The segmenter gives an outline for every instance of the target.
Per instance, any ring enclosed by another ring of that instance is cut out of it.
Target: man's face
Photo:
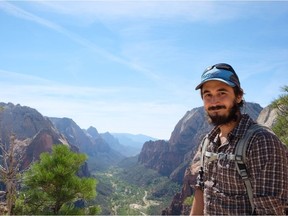
[[[242,100],[242,96],[235,97],[235,94],[233,88],[226,84],[222,82],[218,81],[209,81],[204,83],[202,87],[201,92],[203,97],[204,107],[211,123],[215,125],[221,125],[229,123],[237,120],[237,114],[239,110],[238,103]]]

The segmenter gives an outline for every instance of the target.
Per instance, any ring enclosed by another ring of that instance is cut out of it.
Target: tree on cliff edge
[[[277,117],[276,122],[272,129],[275,133],[280,139],[281,141],[287,145],[288,145],[288,87],[287,85],[283,87],[282,88],[283,94],[279,96],[280,97],[272,102],[272,106],[273,108],[277,108],[279,112],[279,114]]]
[[[81,178],[76,175],[77,172],[86,159],[86,154],[78,154],[70,151],[68,147],[64,145],[56,145],[52,147],[52,153],[45,152],[40,155],[40,160],[32,165],[28,171],[24,173],[23,180],[23,189],[16,203],[15,213],[18,214],[35,214],[33,215],[42,214],[94,214],[99,212],[100,208],[97,206],[93,206],[89,208],[80,208],[75,206],[75,202],[80,200],[88,201],[94,199],[96,196],[96,180],[92,178]]]

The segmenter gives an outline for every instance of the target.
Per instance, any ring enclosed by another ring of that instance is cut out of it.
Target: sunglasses
[[[203,73],[203,74],[215,68],[217,69],[221,69],[229,71],[233,73],[233,75],[235,75],[238,80],[239,80],[239,79],[236,73],[232,67],[231,65],[224,63],[219,63],[217,64],[216,64],[207,68]]]

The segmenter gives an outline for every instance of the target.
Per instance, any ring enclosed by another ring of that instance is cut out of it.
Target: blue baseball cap
[[[201,83],[194,89],[196,90],[200,89],[205,82],[213,80],[220,81],[225,83],[232,87],[237,87],[241,88],[239,79],[236,73],[233,68],[228,64],[224,63],[220,63],[209,67],[204,71],[201,77]]]

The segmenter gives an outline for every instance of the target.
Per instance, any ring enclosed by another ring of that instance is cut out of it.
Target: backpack
[[[248,175],[245,163],[246,161],[246,152],[249,141],[252,136],[255,132],[259,130],[264,129],[274,134],[274,132],[269,128],[265,126],[258,124],[254,124],[249,127],[249,128],[244,136],[237,142],[234,154],[216,153],[206,151],[208,145],[209,145],[210,141],[207,134],[203,139],[201,144],[202,148],[200,162],[200,170],[199,175],[202,171],[202,175],[203,175],[204,163],[204,157],[207,162],[210,162],[217,159],[222,159],[224,158],[235,161],[236,168],[239,174],[244,182],[247,192],[252,209],[252,213],[255,213],[255,207],[253,203],[253,194],[251,182]],[[203,176],[199,178],[201,178],[201,180],[203,180]],[[204,182],[201,183],[204,185]]]

